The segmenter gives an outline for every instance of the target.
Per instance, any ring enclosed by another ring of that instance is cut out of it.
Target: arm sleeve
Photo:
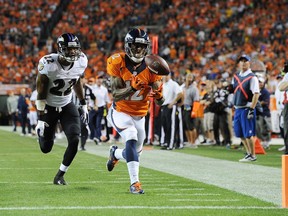
[[[258,78],[255,76],[251,79],[250,85],[250,89],[254,95],[255,92],[256,93],[260,93],[259,84]]]

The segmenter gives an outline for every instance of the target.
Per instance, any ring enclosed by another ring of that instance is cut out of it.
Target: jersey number
[[[54,59],[50,56],[45,56],[44,58],[47,62],[48,64],[54,62]]]
[[[55,86],[50,89],[50,93],[54,95],[61,96],[65,96],[71,93],[73,85],[75,85],[75,84],[77,80],[78,79],[72,79],[68,82],[69,86],[68,86],[65,91],[65,89],[63,89],[65,86],[65,81],[62,79],[58,79],[53,82]]]
[[[140,95],[141,90],[137,90],[135,93],[125,98],[125,100],[136,101],[140,101],[144,99],[144,96],[142,94]],[[130,82],[130,80],[126,80],[128,81],[125,81],[126,87],[130,87],[131,80]]]

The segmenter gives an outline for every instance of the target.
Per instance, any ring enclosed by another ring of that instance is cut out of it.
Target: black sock
[[[60,176],[58,177],[64,176],[65,172],[60,170],[59,170],[57,174],[55,175],[58,176]]]

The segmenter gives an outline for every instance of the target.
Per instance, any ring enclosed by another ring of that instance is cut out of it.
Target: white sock
[[[61,164],[59,169],[64,172],[68,172],[67,171],[69,167],[70,166],[66,166],[61,163]]]
[[[136,182],[139,182],[139,162],[133,161],[129,162],[128,161],[127,165],[130,178],[131,185]]]
[[[123,154],[122,156],[123,149],[116,149],[114,153],[114,155],[116,158],[117,159],[124,159]]]

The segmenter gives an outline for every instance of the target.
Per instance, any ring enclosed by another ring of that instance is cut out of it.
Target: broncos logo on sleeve
[[[133,65],[130,65],[128,60],[126,58],[125,53],[116,53],[108,58],[107,63],[107,72],[110,76],[114,76],[119,77],[124,81],[127,87],[129,87],[131,82],[132,76],[136,75],[143,83],[147,85],[147,87],[136,91],[129,96],[123,100],[116,102],[114,102],[114,106],[117,111],[126,113],[126,114],[134,116],[144,116],[147,114],[149,103],[149,99],[147,96],[151,90],[150,84],[151,84],[161,79],[161,77],[151,73],[143,60],[142,64],[134,71]]]

